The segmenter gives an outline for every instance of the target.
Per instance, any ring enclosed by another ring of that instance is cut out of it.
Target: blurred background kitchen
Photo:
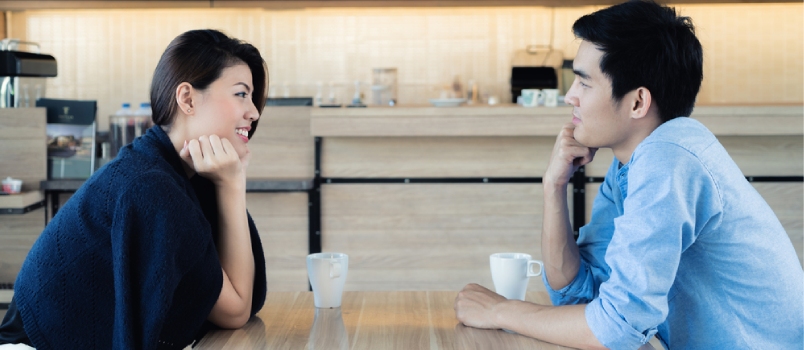
[[[268,261],[269,290],[307,290],[304,256],[315,251],[340,251],[351,255],[347,290],[457,290],[470,281],[491,286],[487,254],[503,251],[522,251],[540,259],[541,179],[556,134],[571,112],[569,106],[527,108],[514,104],[518,91],[512,82],[514,65],[548,63],[556,75],[551,84],[563,96],[573,77],[567,73],[579,44],[571,32],[571,24],[581,16],[616,2],[607,0],[461,1],[0,1],[0,36],[38,44],[41,51],[58,61],[58,75],[41,79],[41,98],[94,101],[97,135],[109,132],[110,118],[127,102],[134,110],[147,100],[154,67],[169,41],[186,30],[211,27],[254,44],[269,65],[271,103],[298,102],[313,106],[267,107],[259,131],[249,145],[254,156],[249,169],[248,207],[259,228]],[[804,147],[802,126],[804,98],[804,5],[799,0],[786,2],[703,0],[674,5],[681,14],[692,17],[704,49],[704,79],[694,115],[716,133],[749,179],[777,213],[802,260]],[[45,111],[31,97],[16,108],[0,109],[0,177],[23,178],[23,194],[0,196],[0,297],[0,309],[9,296],[20,264],[47,221],[83,179],[54,179],[45,156]],[[583,223],[612,155],[601,151],[570,192],[574,228]],[[433,108],[431,99],[447,97],[469,98],[458,108]],[[377,91],[395,90],[391,104],[387,96],[376,104]],[[99,145],[92,153],[112,157],[114,152]],[[545,288],[536,277],[529,286],[535,290]],[[352,108],[356,91],[363,108]]]
[[[401,104],[424,104],[435,95],[434,90],[460,77],[464,85],[472,79],[486,96],[498,96],[501,101],[510,101],[511,61],[516,51],[525,49],[529,45],[545,45],[561,51],[565,59],[573,59],[578,43],[569,29],[576,19],[603,6],[572,6],[573,1],[564,2],[567,7],[523,6],[503,6],[507,4],[537,4],[541,1],[389,1],[387,5],[382,1],[219,1],[63,1],[12,1],[20,10],[6,11],[5,37],[40,43],[43,51],[59,59],[59,76],[47,81],[47,96],[53,98],[98,100],[98,130],[108,130],[108,116],[114,114],[125,101],[135,107],[148,100],[148,90],[153,70],[164,48],[178,33],[197,28],[215,28],[254,44],[262,53],[269,67],[272,96],[315,96],[319,82],[327,89],[330,82],[338,87],[340,99],[351,98],[355,80],[370,83],[372,68],[397,67],[398,98]],[[705,50],[705,78],[698,99],[698,104],[763,103],[802,103],[804,96],[803,86],[804,28],[801,3],[700,3],[678,4],[677,10],[692,17]],[[137,3],[147,7],[164,6],[168,8],[137,8]],[[367,83],[363,95],[371,99]],[[85,9],[94,5],[110,9]],[[452,3],[457,6],[429,6]],[[401,4],[407,7],[386,7]],[[47,9],[57,6],[65,9]]]

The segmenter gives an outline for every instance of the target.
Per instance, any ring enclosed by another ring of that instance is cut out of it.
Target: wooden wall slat
[[[24,260],[34,243],[41,233],[44,228],[44,214],[43,209],[38,209],[25,214],[15,215],[0,215],[0,283],[14,283]]]
[[[23,180],[23,191],[39,190],[41,181],[47,179],[46,132],[46,113],[44,108],[9,108],[0,110],[0,139],[2,143],[0,150],[0,176],[17,178]]]
[[[248,193],[247,198],[248,209],[259,232],[266,260],[266,268],[269,291],[308,291],[308,284],[305,259],[308,254],[308,201],[306,193]]]
[[[387,138],[367,137],[363,138],[324,138],[322,146],[322,177],[374,177],[378,178],[419,177],[455,178],[460,177],[541,177],[546,169],[552,147],[555,141],[555,137],[455,137],[445,138],[423,137]]]
[[[311,179],[314,175],[314,139],[310,134],[310,107],[266,107],[263,112],[257,129],[249,144],[251,158],[247,172],[247,177],[255,179],[297,179]]]
[[[322,246],[324,251],[342,252],[350,255],[349,275],[346,284],[346,290],[459,290],[467,283],[478,283],[493,288],[489,265],[489,255],[498,252],[525,252],[540,260],[540,239],[543,196],[541,184],[410,184],[404,185],[374,184],[334,184],[322,186]],[[528,290],[545,290],[541,278],[532,278]]]

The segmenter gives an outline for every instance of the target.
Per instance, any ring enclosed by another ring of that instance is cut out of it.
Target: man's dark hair
[[[615,101],[619,102],[625,94],[639,87],[645,87],[650,91],[653,102],[657,105],[662,122],[681,116],[690,116],[703,78],[703,57],[701,45],[695,34],[691,18],[678,16],[673,8],[661,6],[651,1],[630,1],[583,16],[575,22],[572,29],[576,36],[595,45],[603,52],[600,64],[601,71],[610,78],[612,85],[612,95]]]
[[[185,81],[197,89],[203,90],[220,77],[224,69],[244,62],[251,71],[253,83],[252,100],[260,115],[265,105],[268,84],[267,67],[257,48],[249,44],[229,37],[218,30],[189,30],[174,39],[168,46],[157,64],[151,84],[150,95],[154,124],[169,127],[173,123],[178,111],[175,93],[178,86]],[[259,120],[252,121],[249,139],[254,134]]]

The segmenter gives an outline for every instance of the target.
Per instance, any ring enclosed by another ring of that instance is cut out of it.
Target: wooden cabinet
[[[541,256],[542,185],[536,180],[543,175],[558,131],[569,113],[568,108],[530,109],[503,106],[442,109],[427,107],[312,110],[311,127],[313,135],[321,136],[321,170],[322,246],[324,251],[337,251],[351,255],[346,290],[458,290],[471,281],[492,287],[488,258],[491,253],[509,251],[529,253],[538,260]],[[804,176],[801,107],[700,107],[692,114],[715,133],[747,176],[796,177]],[[799,182],[753,182],[756,188],[770,204],[785,227],[801,260],[803,184]],[[586,177],[603,177],[613,158],[611,151],[603,149],[587,168]],[[589,216],[599,183],[585,184],[585,214]],[[528,290],[545,290],[541,278],[532,278]],[[522,183],[494,183],[521,178]],[[573,208],[572,187],[567,200]]]

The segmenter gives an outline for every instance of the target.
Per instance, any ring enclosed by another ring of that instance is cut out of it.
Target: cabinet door
[[[10,284],[14,283],[24,260],[34,243],[44,229],[45,225],[44,209],[38,209],[24,214],[16,214],[0,215],[0,284]]]

